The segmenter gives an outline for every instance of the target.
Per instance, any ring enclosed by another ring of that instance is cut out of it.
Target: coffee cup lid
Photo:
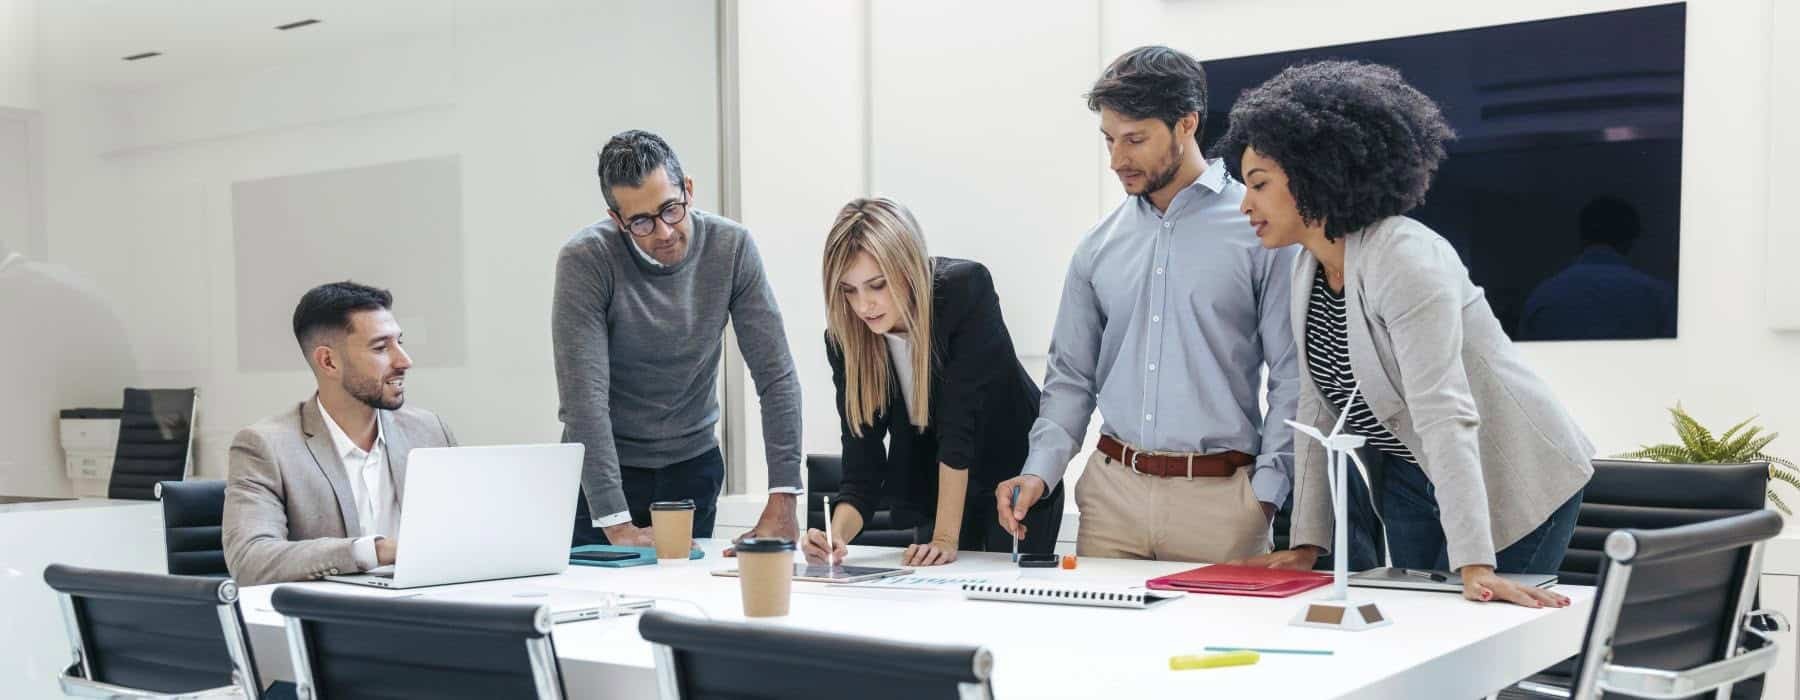
[[[738,553],[772,553],[788,551],[792,551],[796,548],[793,540],[786,538],[758,537],[760,538],[747,538],[734,545],[735,549]]]
[[[684,499],[677,501],[667,501],[653,502],[650,506],[650,510],[655,511],[693,510],[697,507],[692,499]]]

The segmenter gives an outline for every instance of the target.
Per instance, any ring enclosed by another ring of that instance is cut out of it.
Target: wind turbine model
[[[1354,461],[1360,472],[1366,475],[1367,469],[1357,452],[1366,442],[1365,436],[1342,434],[1349,406],[1353,406],[1361,387],[1359,381],[1353,389],[1329,436],[1320,434],[1316,428],[1291,420],[1285,422],[1293,428],[1319,442],[1327,452],[1329,463],[1327,471],[1334,512],[1334,582],[1331,596],[1327,599],[1310,603],[1290,624],[1302,626],[1358,631],[1391,624],[1374,603],[1351,601],[1348,595],[1348,571],[1347,462]]]

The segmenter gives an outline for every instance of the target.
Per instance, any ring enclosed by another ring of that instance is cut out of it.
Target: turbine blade
[[[1326,440],[1326,436],[1322,434],[1315,428],[1309,425],[1303,424],[1293,420],[1284,421],[1292,428],[1309,436],[1318,441],[1323,442]]]
[[[1354,385],[1351,393],[1346,401],[1345,408],[1340,414],[1330,434],[1334,436],[1340,433],[1345,423],[1349,411],[1358,397],[1360,388],[1360,379]]]

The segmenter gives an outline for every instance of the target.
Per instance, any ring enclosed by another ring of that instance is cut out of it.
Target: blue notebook
[[[574,565],[619,568],[653,564],[658,562],[654,547],[639,547],[604,545],[585,545],[570,549],[570,564]],[[705,555],[701,549],[695,548],[690,551],[688,559],[701,559]]]

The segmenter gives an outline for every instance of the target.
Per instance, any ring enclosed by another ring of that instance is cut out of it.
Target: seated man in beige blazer
[[[391,293],[347,281],[315,287],[303,296],[293,315],[293,329],[316,379],[317,394],[288,409],[239,431],[231,447],[221,536],[228,568],[240,585],[259,585],[358,572],[394,563],[408,452],[415,447],[455,446],[455,439],[439,416],[419,408],[404,408],[404,377],[412,361],[400,342],[402,333],[391,312]]]

